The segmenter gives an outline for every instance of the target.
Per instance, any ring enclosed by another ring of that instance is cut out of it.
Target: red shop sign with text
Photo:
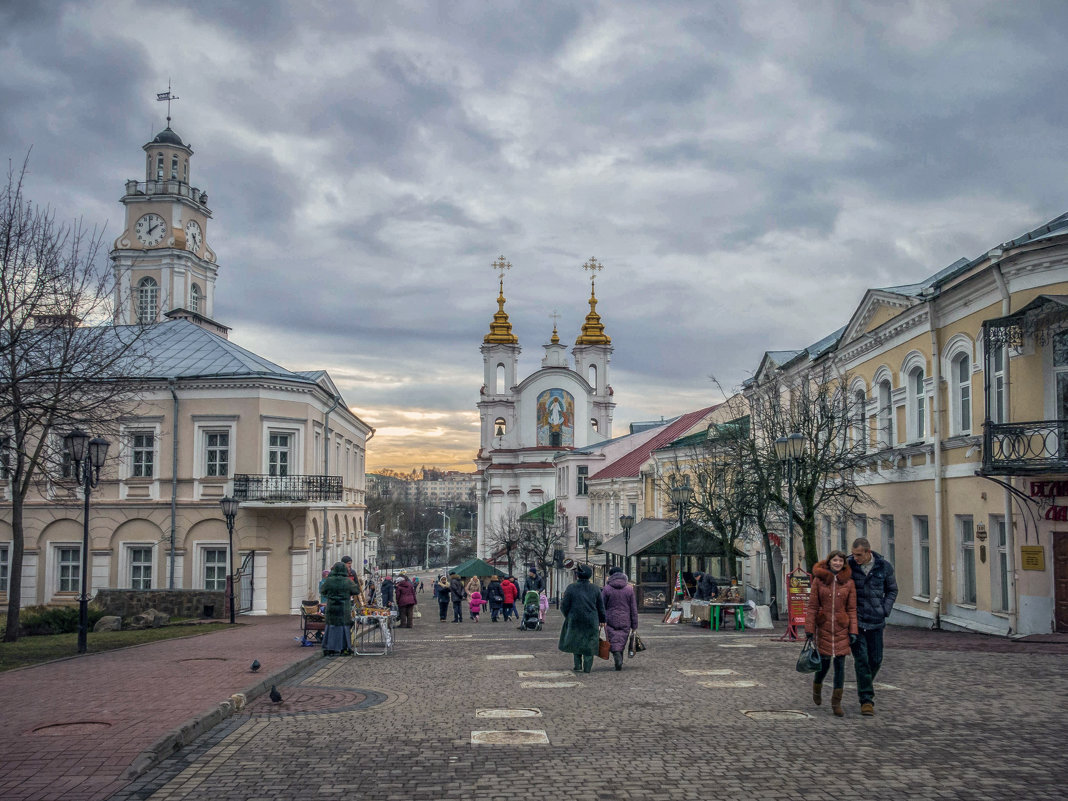
[[[804,626],[807,608],[811,585],[811,574],[798,567],[787,576],[788,594],[788,615],[790,624]]]

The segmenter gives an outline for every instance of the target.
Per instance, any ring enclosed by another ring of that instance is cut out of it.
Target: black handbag
[[[797,671],[803,673],[812,673],[817,672],[822,668],[821,659],[812,639],[807,639],[797,660],[796,667]]]
[[[646,650],[644,643],[640,638],[635,630],[632,630],[628,639],[628,656],[632,657],[637,653]]]

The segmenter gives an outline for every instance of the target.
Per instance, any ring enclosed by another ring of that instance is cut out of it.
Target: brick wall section
[[[116,615],[126,618],[143,612],[150,608],[179,618],[200,618],[204,617],[223,618],[227,612],[225,593],[221,591],[191,590],[127,590],[103,589],[98,591],[93,601],[94,605],[103,609],[110,615]],[[206,607],[212,607],[211,614],[206,614]]]

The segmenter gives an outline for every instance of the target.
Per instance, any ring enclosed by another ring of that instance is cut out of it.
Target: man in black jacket
[[[883,629],[895,602],[898,591],[892,564],[871,550],[870,542],[861,536],[852,542],[852,554],[848,560],[857,593],[857,614],[859,634],[851,648],[854,659],[858,691],[862,715],[874,716],[874,681],[883,659]]]

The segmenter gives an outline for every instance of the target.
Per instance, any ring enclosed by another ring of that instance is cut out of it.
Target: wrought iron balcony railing
[[[983,465],[982,473],[989,475],[1006,475],[1037,474],[1068,471],[1068,420],[1048,420],[1016,423],[991,423],[986,425],[984,432]]]
[[[259,474],[234,474],[234,497],[240,501],[276,503],[303,503],[341,501],[343,496],[342,478],[338,476],[316,475],[301,475],[275,476]]]

